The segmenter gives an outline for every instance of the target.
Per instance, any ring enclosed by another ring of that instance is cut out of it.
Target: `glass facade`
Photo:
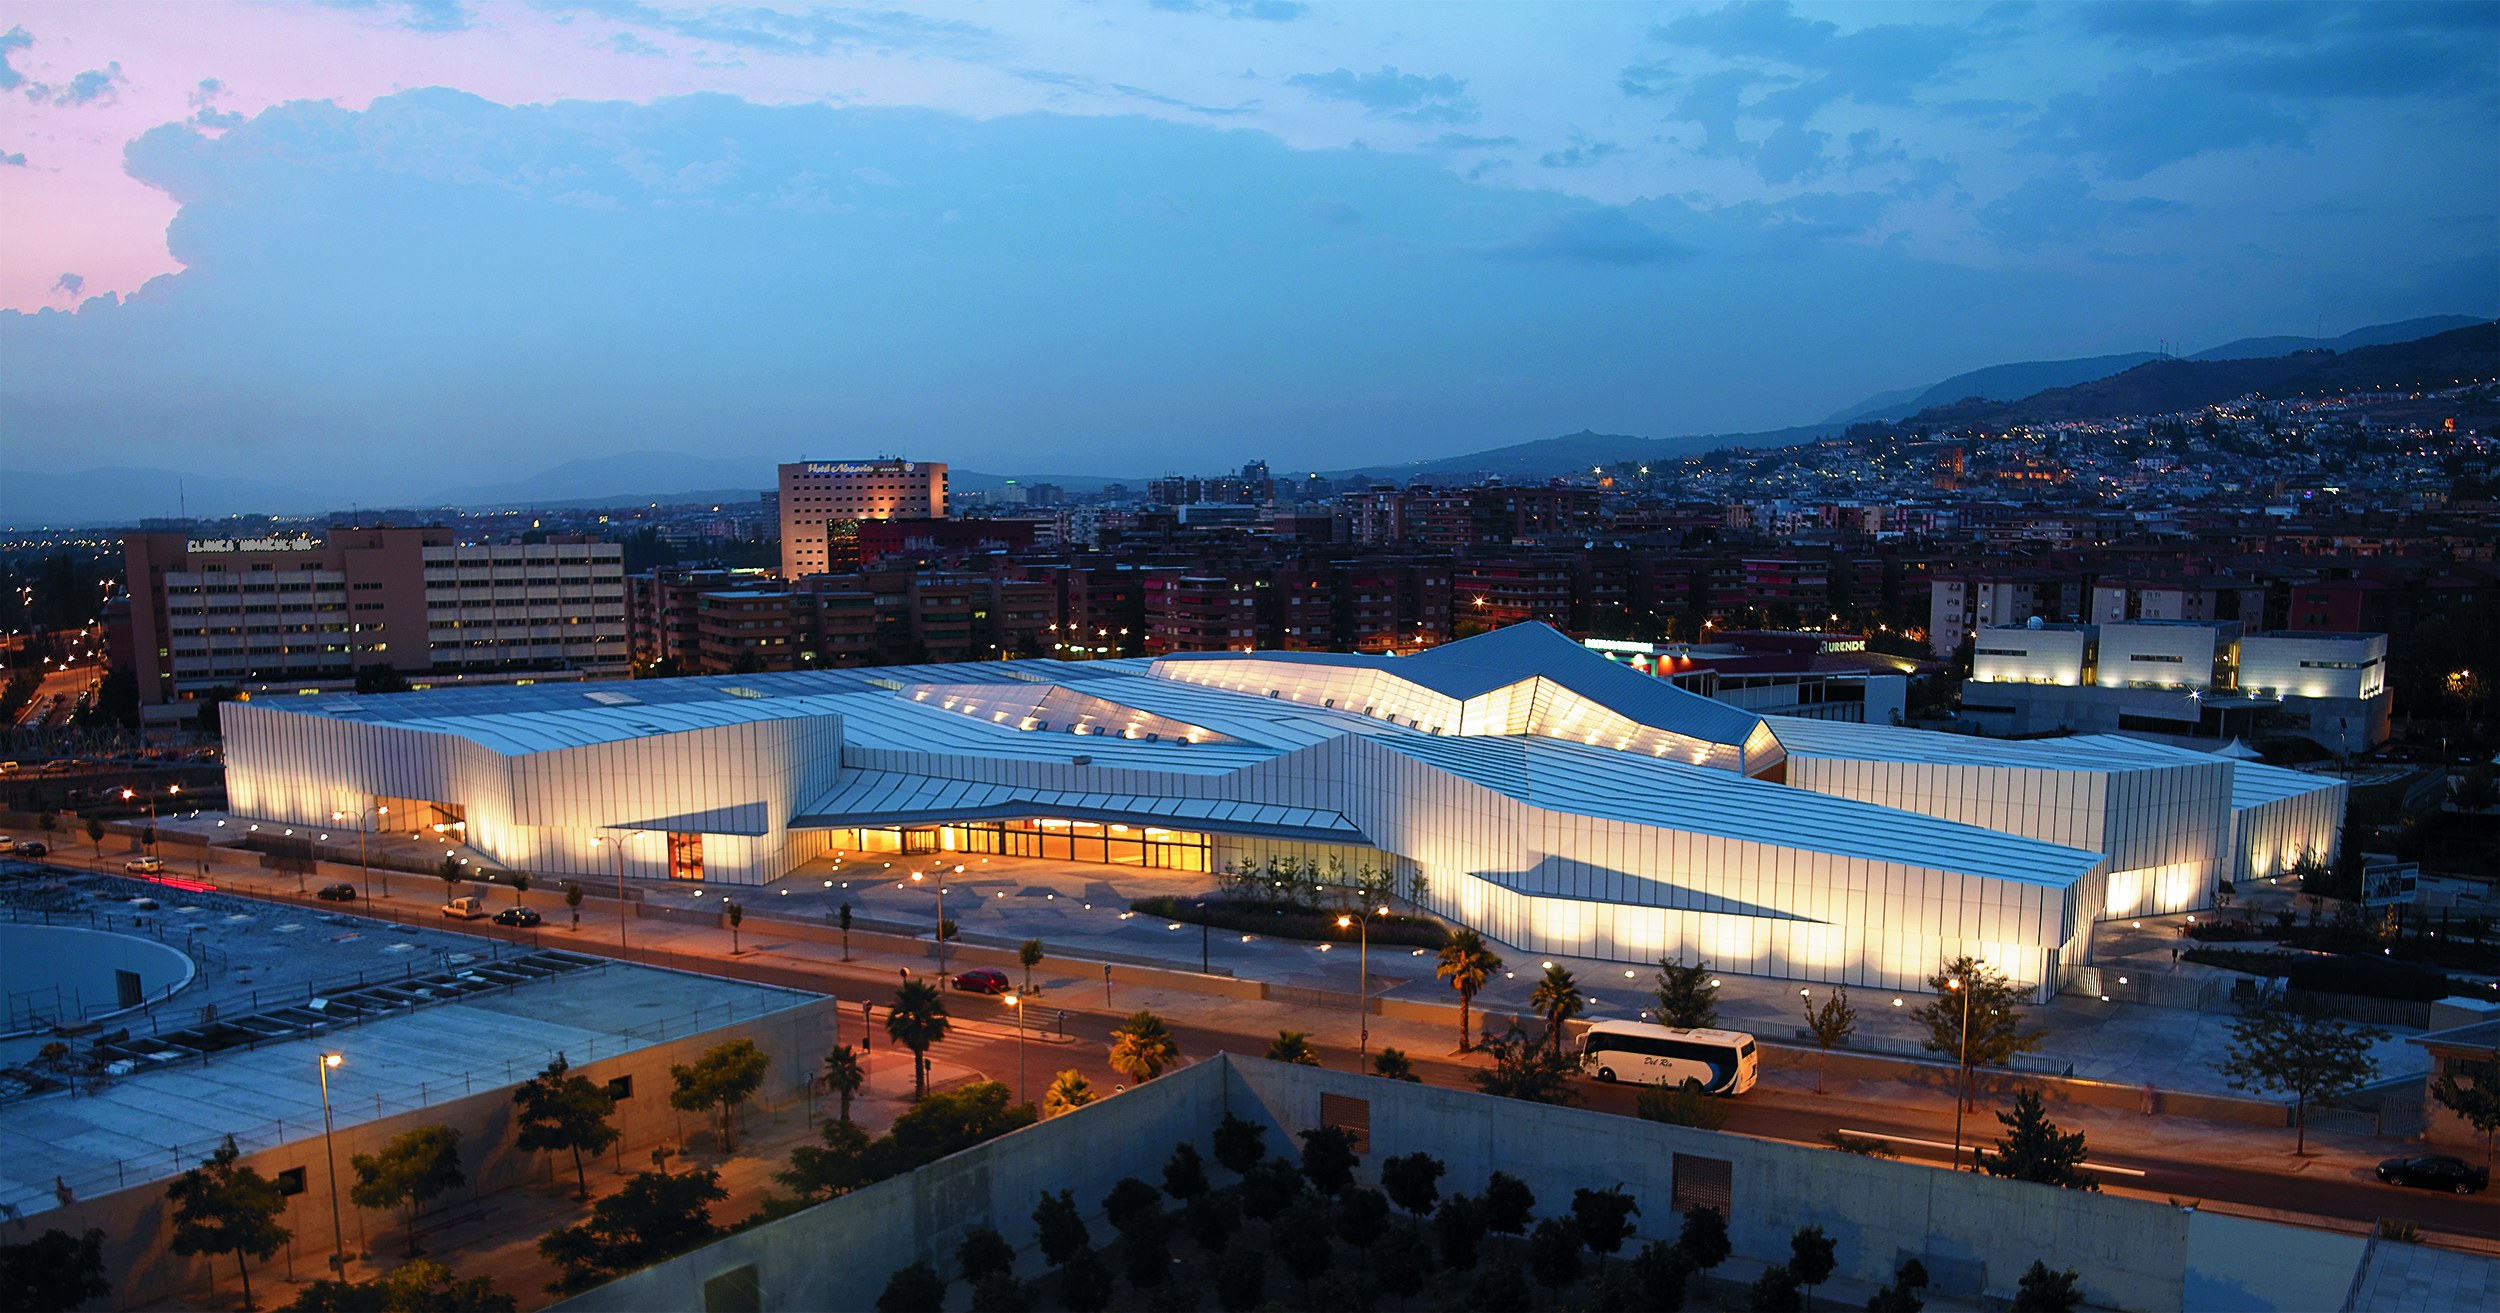
[[[900,828],[879,828],[837,832],[834,847],[859,851],[911,854],[955,852],[1204,872],[1211,869],[1210,844],[1207,834],[1148,826],[1038,818],[1033,819]]]

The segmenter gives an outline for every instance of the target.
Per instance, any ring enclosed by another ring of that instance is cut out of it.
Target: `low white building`
[[[2020,625],[1981,629],[1975,637],[1972,674],[1962,693],[1969,721],[1986,732],[2015,738],[2054,733],[2124,732],[2226,742],[2233,737],[2287,729],[2337,753],[2361,752],[2387,739],[2393,699],[2386,685],[2386,635],[2277,632],[2243,635],[2236,621],[2138,621],[2098,625]]]
[[[2205,906],[2228,859],[2233,763],[2225,758],[2162,760],[1755,714],[1685,692],[1530,623],[1400,658],[1308,653],[1196,654],[1145,661],[1023,661],[390,695],[260,700],[227,708],[229,794],[236,813],[329,828],[388,804],[391,828],[437,825],[491,862],[550,874],[768,883],[832,848],[1004,853],[1196,873],[1279,852],[1388,870],[1413,901],[1523,950],[1644,963],[1671,954],[1733,971],[1912,990],[1945,958],[1976,955],[2047,995],[2090,960],[2094,920]]]

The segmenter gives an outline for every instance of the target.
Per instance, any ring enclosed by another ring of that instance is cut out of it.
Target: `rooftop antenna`
[[[187,491],[185,480],[178,476],[177,484],[178,492],[178,519],[187,522]]]

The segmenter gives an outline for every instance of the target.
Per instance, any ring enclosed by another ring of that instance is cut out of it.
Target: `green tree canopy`
[[[1715,1026],[1717,1019],[1717,990],[1713,983],[1710,963],[1702,960],[1688,967],[1676,956],[1662,956],[1653,985],[1658,1024],[1671,1027],[1708,1028]]]
[[[741,1038],[705,1049],[692,1064],[671,1065],[673,1088],[668,1099],[672,1107],[685,1111],[707,1111],[715,1117],[725,1150],[735,1151],[735,1110],[760,1089],[771,1060],[751,1039]]]
[[[1980,1167],[1993,1176],[2097,1192],[2097,1177],[2082,1166],[2088,1155],[2084,1132],[2067,1133],[2046,1117],[2043,1097],[2034,1089],[2019,1092],[2013,1110],[1995,1114],[2006,1130],[1993,1150],[1982,1148],[1976,1154]]]
[[[460,1133],[447,1125],[435,1124],[413,1128],[392,1138],[376,1153],[353,1155],[349,1162],[356,1178],[349,1191],[351,1201],[360,1207],[378,1210],[406,1208],[408,1255],[416,1255],[415,1224],[426,1204],[449,1190],[468,1183],[459,1158]]]
[[[577,1169],[578,1198],[588,1199],[584,1154],[595,1155],[615,1143],[621,1133],[610,1123],[615,1101],[602,1086],[570,1071],[566,1058],[560,1052],[544,1071],[515,1090],[516,1146],[526,1151],[570,1152]]]
[[[229,1135],[217,1151],[199,1166],[186,1172],[168,1185],[167,1198],[173,1206],[172,1252],[184,1256],[234,1254],[242,1280],[245,1306],[250,1307],[249,1261],[269,1259],[294,1233],[276,1220],[285,1208],[285,1199],[278,1186],[253,1168],[240,1165],[241,1154]]]
[[[55,1227],[24,1243],[0,1243],[0,1308],[15,1310],[74,1310],[89,1299],[100,1299],[112,1293],[102,1260],[103,1230],[90,1228],[75,1237]]]
[[[2232,1043],[2216,1066],[2232,1087],[2289,1094],[2295,1097],[2296,1153],[2305,1153],[2305,1121],[2308,1104],[2355,1090],[2375,1077],[2378,1067],[2370,1049],[2385,1033],[2273,1008],[2247,1014],[2231,1022]]]
[[[2015,1055],[2037,1048],[2045,1032],[2022,1029],[2024,1013],[2016,987],[2003,973],[1966,955],[1947,962],[1927,979],[1936,995],[1912,1014],[1928,1033],[1921,1046],[1952,1060],[1967,1060],[1970,1065],[2004,1066]],[[1967,1051],[1964,1034],[1966,1015],[1968,1024]]]
[[[562,1294],[594,1286],[614,1275],[646,1266],[703,1244],[720,1233],[710,1216],[710,1206],[727,1198],[716,1171],[706,1170],[679,1173],[645,1172],[632,1176],[618,1192],[597,1200],[587,1221],[545,1234],[537,1244],[540,1254],[558,1266],[561,1276],[549,1289]]]

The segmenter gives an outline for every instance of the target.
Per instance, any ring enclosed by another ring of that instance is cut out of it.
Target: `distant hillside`
[[[2484,322],[2472,316],[2446,315],[2420,318],[2358,329],[2335,338],[2276,336],[2241,339],[2191,355],[2190,360],[2229,360],[2288,356],[2294,352],[2321,349],[2342,353],[2362,348],[2413,341]]]
[[[325,502],[314,492],[257,478],[199,474],[155,467],[101,467],[70,473],[30,470],[0,470],[0,525],[19,528],[135,525],[142,518],[171,518],[183,513],[208,519],[241,514],[307,514],[322,510]]]
[[[1987,400],[2014,400],[2049,389],[2094,381],[2159,358],[2155,353],[2134,352],[2066,360],[2021,362],[1987,367],[1958,375],[1906,396],[1900,393],[1883,394],[1831,418],[1827,423],[1844,424],[1874,420],[1898,420],[1932,407],[1947,405],[1975,397]]]
[[[1687,436],[1659,439],[1586,431],[1440,459],[1329,472],[1329,477],[1342,478],[1358,475],[1406,482],[1469,477],[1483,473],[1510,479],[1540,480],[1601,465],[1674,460],[1724,447],[1778,447],[1821,439],[1839,431],[1835,425],[1815,425],[1769,432]]]
[[[2253,393],[2276,397],[2325,394],[2338,391],[2445,387],[2478,378],[2500,377],[2500,323],[2480,323],[2423,339],[2338,353],[2320,350],[2279,358],[2212,360],[2158,359],[2106,379],[2046,391],[2012,402],[1987,402],[1929,408],[1908,419],[1907,424],[1927,428],[1981,427],[1988,428],[2193,410]]]

